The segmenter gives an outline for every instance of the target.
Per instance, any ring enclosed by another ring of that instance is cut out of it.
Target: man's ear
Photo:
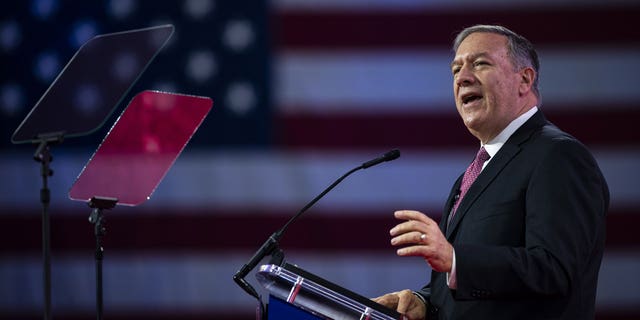
[[[522,69],[520,73],[521,77],[519,78],[521,79],[520,84],[519,91],[520,95],[523,95],[532,90],[532,88],[536,75],[537,77],[536,73],[534,69],[530,67],[525,67],[527,68]]]

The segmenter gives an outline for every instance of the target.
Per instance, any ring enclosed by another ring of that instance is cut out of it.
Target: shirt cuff
[[[457,289],[456,268],[456,260],[455,249],[453,249],[453,253],[452,266],[451,272],[447,273],[446,274],[446,280],[447,284],[450,289]]]
[[[426,299],[420,294],[418,292],[414,291],[412,291],[413,294],[422,301],[423,304],[427,305]]]

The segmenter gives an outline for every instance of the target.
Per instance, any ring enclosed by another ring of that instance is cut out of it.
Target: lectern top
[[[261,266],[256,276],[261,285],[265,288],[274,296],[314,314],[331,319],[346,319],[393,320],[402,319],[401,314],[356,293],[291,264],[286,263],[282,266],[271,264]]]

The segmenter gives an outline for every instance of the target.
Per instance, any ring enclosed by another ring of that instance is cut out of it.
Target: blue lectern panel
[[[289,320],[293,319],[300,320],[321,320],[323,319],[284,301],[273,296],[269,296],[268,315],[268,320]]]

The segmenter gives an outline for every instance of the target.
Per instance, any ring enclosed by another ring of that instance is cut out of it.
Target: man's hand
[[[395,246],[403,246],[396,251],[399,256],[420,256],[424,258],[434,271],[441,272],[451,272],[453,260],[453,246],[446,239],[436,222],[421,212],[410,210],[395,211],[394,216],[398,219],[406,221],[397,225],[390,230],[391,240],[391,244]]]
[[[409,320],[421,320],[425,319],[426,311],[426,306],[422,301],[409,290],[404,290],[397,292],[389,293],[373,299],[372,300],[389,308],[395,310]]]

